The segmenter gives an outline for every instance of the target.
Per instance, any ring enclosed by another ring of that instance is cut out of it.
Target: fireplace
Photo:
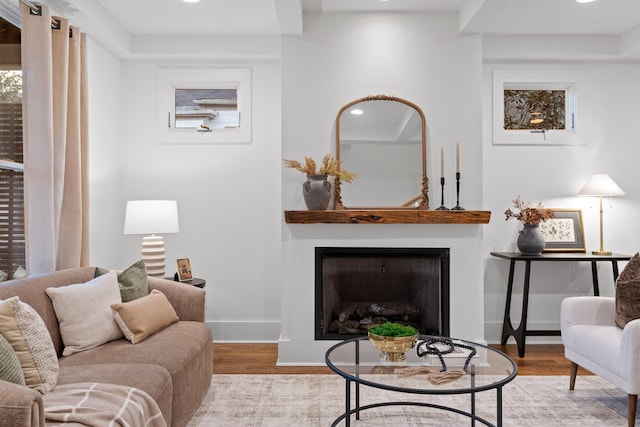
[[[315,247],[315,340],[344,339],[365,334],[370,327],[388,320],[413,325],[422,334],[449,336],[449,248],[382,248],[342,247]]]

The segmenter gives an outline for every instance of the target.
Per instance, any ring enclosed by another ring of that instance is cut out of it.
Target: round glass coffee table
[[[387,406],[409,405],[433,408],[456,413],[470,419],[472,427],[477,422],[489,426],[502,426],[502,387],[517,376],[517,366],[514,360],[502,352],[486,346],[464,340],[452,339],[454,343],[473,347],[477,352],[470,360],[467,371],[458,378],[449,382],[439,383],[445,373],[453,374],[457,371],[462,371],[469,351],[456,346],[457,351],[443,356],[448,371],[441,373],[442,365],[437,355],[429,354],[418,358],[415,347],[406,353],[407,359],[401,362],[382,362],[379,351],[364,336],[343,341],[328,349],[325,356],[327,366],[345,379],[345,411],[331,425],[336,426],[344,420],[344,425],[349,427],[353,414],[358,421],[361,411]],[[446,395],[469,394],[471,407],[470,411],[426,402],[384,402],[360,406],[360,385],[402,393],[429,395]],[[476,415],[475,393],[496,389],[496,425]],[[355,408],[351,403],[352,382],[355,386]],[[426,339],[435,338],[428,336],[420,336],[418,343]],[[433,383],[427,380],[427,374],[433,379]]]

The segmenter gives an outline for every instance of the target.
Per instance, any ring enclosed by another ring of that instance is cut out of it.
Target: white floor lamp
[[[611,255],[611,251],[605,251],[603,247],[603,196],[618,196],[627,194],[606,174],[597,174],[592,176],[589,180],[580,190],[577,194],[577,196],[598,196],[600,205],[600,251],[592,251],[592,255]]]
[[[161,234],[175,233],[179,232],[179,225],[177,207],[177,202],[169,200],[136,200],[127,202],[124,229],[124,234],[146,234],[142,243],[142,257],[149,276],[163,277],[165,272],[165,247],[163,238]]]

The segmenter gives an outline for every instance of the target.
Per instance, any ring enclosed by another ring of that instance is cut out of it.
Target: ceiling
[[[234,35],[273,35],[302,32],[302,11],[335,12],[390,12],[443,11],[460,12],[460,28],[462,32],[488,34],[572,35],[620,35],[640,25],[640,0],[597,0],[592,3],[580,4],[572,0],[338,0],[202,0],[198,3],[186,3],[180,0],[102,0],[97,2],[129,33],[135,35],[181,34]],[[81,7],[86,0],[48,0],[56,6]]]
[[[259,54],[266,58],[278,58],[279,43],[264,36],[297,35],[304,34],[304,13],[435,13],[444,12],[457,14],[460,34],[483,34],[483,58],[488,61],[507,57],[520,60],[549,59],[640,60],[640,0],[596,0],[582,5],[574,0],[279,0],[202,0],[198,3],[186,3],[181,0],[30,0],[34,3],[48,4],[55,13],[67,17],[118,55],[124,57],[135,55],[186,55],[185,46],[193,50],[189,53],[196,56],[246,57],[256,52],[241,47],[242,41],[253,40],[255,46],[263,46]],[[0,15],[19,26],[18,0],[0,0]],[[224,43],[211,42],[211,37],[235,36],[224,39]]]

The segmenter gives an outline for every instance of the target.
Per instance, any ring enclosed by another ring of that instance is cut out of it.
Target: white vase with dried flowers
[[[356,176],[352,173],[340,168],[340,162],[332,158],[331,154],[326,154],[323,158],[319,168],[314,159],[306,156],[304,164],[294,160],[283,159],[284,167],[293,168],[307,175],[307,179],[303,184],[303,194],[306,206],[310,210],[324,210],[328,209],[331,198],[333,185],[328,179],[329,176],[335,176],[346,182],[351,182]]]
[[[546,247],[546,241],[539,227],[540,223],[554,217],[553,211],[544,207],[540,201],[535,207],[529,202],[522,201],[519,195],[513,202],[518,211],[516,213],[510,209],[505,210],[506,220],[513,218],[520,220],[523,224],[523,228],[519,233],[517,241],[518,248],[523,255],[540,255]]]

